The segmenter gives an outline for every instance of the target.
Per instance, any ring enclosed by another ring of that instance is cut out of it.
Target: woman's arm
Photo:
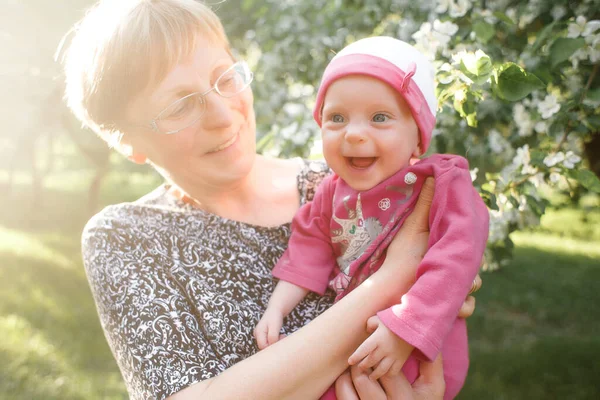
[[[408,218],[388,249],[386,260],[379,271],[320,316],[294,334],[230,368],[215,378],[193,385],[169,398],[173,400],[210,399],[313,399],[318,398],[348,366],[347,359],[367,336],[366,321],[378,311],[399,302],[400,296],[408,290],[414,281],[416,269],[426,250],[428,235],[428,215],[433,195],[433,180],[429,178],[424,185],[414,211]]]

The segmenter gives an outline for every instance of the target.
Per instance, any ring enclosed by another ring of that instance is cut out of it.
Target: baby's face
[[[362,191],[370,189],[408,165],[411,158],[419,155],[419,141],[418,128],[404,99],[392,88],[378,79],[361,75],[351,75],[337,80],[330,85],[324,99],[322,123],[323,154],[329,166],[355,190]]]

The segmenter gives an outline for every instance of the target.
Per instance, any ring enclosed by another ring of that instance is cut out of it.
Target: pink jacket
[[[400,304],[378,313],[380,320],[401,338],[416,348],[402,370],[410,382],[418,377],[418,359],[433,360],[441,350],[443,355],[446,384],[446,399],[454,398],[462,386],[468,370],[468,347],[465,321],[457,318],[457,314],[480,267],[488,235],[489,216],[487,208],[472,185],[467,161],[459,156],[436,154],[407,167],[368,191],[357,193],[335,174],[326,178],[319,187],[312,202],[304,205],[295,216],[288,248],[273,270],[274,276],[321,294],[330,286],[342,297],[379,268],[385,257],[385,251],[396,232],[413,209],[426,177],[435,177],[435,192],[429,219],[430,226],[429,249],[417,270],[416,283],[402,298]]]

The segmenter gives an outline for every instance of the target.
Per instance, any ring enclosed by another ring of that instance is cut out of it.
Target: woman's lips
[[[377,159],[377,157],[347,157],[349,164],[353,167],[359,169],[366,169],[373,165]]]
[[[239,136],[239,132],[238,132],[231,138],[225,142],[213,149],[208,152],[207,153],[207,154],[211,154],[225,150],[236,142]]]

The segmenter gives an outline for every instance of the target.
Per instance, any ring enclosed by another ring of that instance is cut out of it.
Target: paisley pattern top
[[[91,219],[83,232],[82,245],[85,268],[105,335],[123,376],[131,400],[163,399],[197,382],[213,377],[257,351],[252,331],[265,310],[274,286],[271,270],[286,248],[290,232],[290,224],[273,227],[261,227],[222,218],[186,204],[167,192],[168,188],[163,186],[134,202],[109,206]],[[289,315],[284,324],[285,333],[290,334],[310,321],[329,307],[333,301],[332,292],[323,297],[311,294]],[[302,203],[312,200],[316,186],[331,172],[322,162],[305,162],[297,180]]]

